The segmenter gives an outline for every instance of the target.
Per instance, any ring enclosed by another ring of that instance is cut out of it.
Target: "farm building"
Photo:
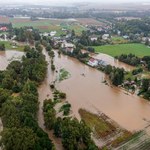
[[[93,58],[90,58],[88,64],[89,65],[93,67],[94,67],[98,66],[98,60]]]
[[[108,63],[106,63],[106,62],[102,60],[98,60],[98,65],[103,66],[104,67],[108,65]]]
[[[66,41],[62,43],[61,46],[61,47],[63,51],[73,53],[74,49],[75,49],[75,45],[71,43],[67,43]]]
[[[98,37],[91,37],[91,39],[90,37],[91,41],[97,41],[98,39]]]
[[[4,32],[8,30],[8,28],[4,26],[5,27],[0,27],[0,31],[4,31]]]
[[[103,40],[107,40],[108,39],[110,35],[108,34],[104,34],[102,37]]]
[[[55,36],[57,32],[55,31],[51,31],[50,34],[51,37]]]

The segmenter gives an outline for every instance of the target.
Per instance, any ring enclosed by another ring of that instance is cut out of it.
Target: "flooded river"
[[[61,82],[57,82],[56,85],[58,89],[63,91],[63,92],[67,93],[67,100],[72,106],[73,113],[75,117],[80,118],[78,111],[80,108],[84,108],[90,111],[95,113],[99,111],[104,113],[119,124],[119,125],[128,130],[133,131],[137,130],[142,129],[147,125],[147,123],[150,119],[150,103],[139,97],[135,95],[128,95],[123,91],[118,88],[108,86],[101,82],[105,79],[105,74],[97,70],[85,65],[81,63],[77,60],[73,58],[66,56],[62,55],[59,57],[56,52],[55,55],[54,62],[58,71],[63,68],[70,72],[71,76],[70,78]],[[51,96],[50,87],[49,89],[49,84],[56,79],[57,73],[52,73],[50,67],[49,63],[48,69],[48,74],[46,79],[43,83],[39,89],[40,91],[40,100],[43,101],[47,96]],[[49,57],[45,51],[44,52],[48,62],[50,63]],[[85,76],[82,75],[84,72]]]
[[[105,74],[97,70],[85,65],[81,63],[77,60],[73,58],[67,56],[61,55],[60,57],[55,53],[54,63],[58,71],[63,68],[70,72],[71,76],[70,78],[61,82],[55,82],[58,89],[66,93],[67,93],[67,101],[72,104],[73,115],[79,119],[80,119],[78,112],[79,108],[84,108],[92,112],[97,113],[98,111],[102,112],[115,121],[122,127],[128,130],[133,131],[142,129],[147,126],[150,119],[150,103],[135,95],[128,95],[123,91],[118,88],[109,86],[101,82],[105,79]],[[39,93],[40,108],[38,114],[38,121],[41,128],[45,130],[42,110],[43,104],[44,99],[53,97],[50,89],[49,84],[56,79],[57,73],[51,71],[50,59],[46,51],[44,49],[43,53],[45,54],[47,62],[49,63],[48,68],[47,76],[45,80],[42,84],[38,89]],[[9,62],[10,55],[14,57],[14,54],[12,54],[12,51],[6,51],[6,53],[0,53],[0,69],[5,69]],[[55,146],[56,144],[56,149],[62,149],[61,141],[55,139],[51,132],[48,132],[51,139],[53,139]],[[19,52],[14,52],[16,56],[21,56]],[[85,76],[82,75],[84,72]]]

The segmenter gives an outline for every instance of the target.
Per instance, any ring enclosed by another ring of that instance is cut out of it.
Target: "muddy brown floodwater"
[[[143,129],[147,124],[146,120],[150,121],[150,103],[147,101],[135,95],[128,95],[122,90],[118,88],[109,86],[101,82],[105,79],[105,74],[97,70],[83,64],[77,60],[73,58],[66,56],[62,55],[59,57],[57,53],[56,51],[54,61],[56,68],[58,71],[63,68],[70,72],[71,76],[70,78],[61,82],[55,82],[58,89],[63,91],[63,92],[67,93],[67,100],[72,106],[73,114],[78,118],[80,118],[78,111],[80,108],[84,108],[90,111],[95,113],[98,111],[102,112],[115,121],[121,126],[126,129],[132,131]],[[49,94],[51,97],[50,87],[49,89],[49,84],[56,79],[57,73],[52,73],[50,67],[49,63],[48,70],[48,74],[46,79],[41,86],[42,91],[40,94],[40,100],[43,101]],[[50,62],[49,55],[44,51],[47,61]],[[84,72],[85,76],[82,75]]]
[[[58,89],[66,93],[67,93],[67,100],[72,106],[73,115],[79,119],[80,117],[78,111],[80,108],[84,108],[96,114],[98,111],[102,112],[115,121],[122,127],[130,131],[140,130],[147,126],[150,120],[150,103],[147,101],[135,95],[128,95],[122,90],[118,88],[106,85],[101,82],[105,79],[105,74],[97,70],[83,64],[77,60],[73,58],[67,56],[61,55],[61,57],[58,56],[57,51],[55,54],[54,63],[58,71],[63,68],[70,72],[71,76],[70,78],[61,82],[55,82]],[[50,59],[45,49],[43,52],[46,57],[47,62],[49,63],[48,68],[47,77],[38,89],[39,93],[39,99],[40,105],[38,115],[38,122],[41,128],[45,130],[44,124],[43,113],[42,108],[44,99],[52,97],[52,93],[49,86],[50,83],[55,80],[58,74],[51,71],[50,63]],[[56,149],[61,150],[62,148],[61,141],[55,138],[52,133],[47,131],[50,137],[53,141],[56,147]],[[6,55],[0,53],[0,69],[4,69],[1,66],[8,65],[1,61],[6,59]],[[122,63],[121,65],[126,68],[127,66]],[[82,75],[85,74],[85,76]]]
[[[8,50],[4,51],[0,51],[0,70],[5,70],[9,63],[14,60],[21,60],[21,59],[24,54],[24,52],[22,52],[11,50]]]
[[[70,78],[61,82],[56,82],[56,87],[63,92],[67,93],[67,100],[72,106],[73,115],[79,119],[80,117],[78,111],[80,108],[84,108],[91,112],[96,113],[99,111],[105,114],[120,125],[122,127],[130,131],[135,131],[143,129],[147,124],[146,120],[150,120],[150,103],[143,99],[135,95],[126,95],[124,91],[118,88],[108,86],[101,82],[105,79],[105,74],[97,70],[83,64],[77,60],[73,58],[64,55],[58,56],[57,51],[55,53],[54,63],[58,72],[61,68],[65,68],[66,70],[70,72],[71,76]],[[38,118],[40,126],[44,129],[44,123],[42,110],[43,104],[43,100],[52,96],[52,94],[49,85],[51,82],[55,81],[58,75],[56,72],[52,72],[51,69],[50,60],[48,55],[45,49],[43,52],[46,57],[47,62],[49,63],[48,68],[47,77],[39,89],[39,94],[40,106]],[[49,132],[50,137],[53,141],[57,150],[62,149],[61,141],[55,139],[51,132]],[[130,66],[121,63],[121,67],[124,67],[126,70],[131,69]],[[85,74],[85,76],[82,75]]]

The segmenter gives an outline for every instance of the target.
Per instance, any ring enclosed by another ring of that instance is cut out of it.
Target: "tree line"
[[[45,125],[47,129],[52,130],[54,131],[54,135],[58,138],[61,138],[64,149],[69,150],[96,150],[98,149],[91,138],[91,132],[90,128],[86,125],[84,121],[79,121],[75,118],[67,117],[62,118],[60,117],[56,117],[56,112],[54,108],[56,102],[50,99],[44,101],[44,109],[43,107],[44,115]]]
[[[3,147],[7,150],[21,150],[19,149],[26,150],[51,150],[55,148],[52,142],[49,138],[47,134],[39,127],[37,122],[38,100],[38,93],[37,88],[38,84],[44,80],[46,74],[47,66],[44,55],[39,51],[37,49],[26,46],[25,48],[26,54],[22,57],[22,61],[14,61],[10,63],[5,71],[0,71],[0,104],[1,110],[0,112],[4,129],[2,133],[2,137],[1,142]]]
[[[127,54],[129,55],[125,54],[120,54],[122,55],[115,57],[120,61],[126,63],[133,66],[144,66],[149,72],[150,70],[150,56],[145,56],[141,58],[138,57],[133,54]]]

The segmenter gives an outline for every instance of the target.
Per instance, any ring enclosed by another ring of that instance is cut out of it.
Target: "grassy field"
[[[100,46],[96,46],[94,47],[97,53],[98,52],[103,53],[113,56],[113,57],[118,56],[122,54],[129,54],[131,53],[136,55],[137,56],[141,57],[150,55],[150,48],[142,44],[133,43],[131,44],[124,44],[112,45]]]
[[[81,109],[80,108],[79,113],[81,117],[89,127],[93,130],[94,134],[98,137],[103,138],[109,135],[115,131],[116,129],[115,127],[108,122],[102,117],[91,113],[83,109]]]
[[[112,43],[115,44],[123,44],[128,43],[128,40],[127,40],[122,37],[117,36],[113,36],[112,38],[111,36]]]
[[[44,32],[57,31],[57,36],[58,36],[65,33],[65,32],[61,30],[63,29],[72,30],[74,29],[77,35],[81,35],[79,34],[83,33],[81,32],[87,28],[83,28],[85,27],[79,25],[72,21],[70,21],[63,19],[44,19],[33,21],[29,20],[31,19],[14,18],[11,18],[9,19],[13,26],[14,27],[18,28],[23,27],[29,27],[31,26],[36,29],[39,29],[40,32]]]
[[[0,44],[3,44],[1,43],[5,44],[6,51],[7,50],[12,50],[23,51],[24,50],[24,46],[15,46],[17,47],[13,48],[11,42],[7,41],[0,41]]]

